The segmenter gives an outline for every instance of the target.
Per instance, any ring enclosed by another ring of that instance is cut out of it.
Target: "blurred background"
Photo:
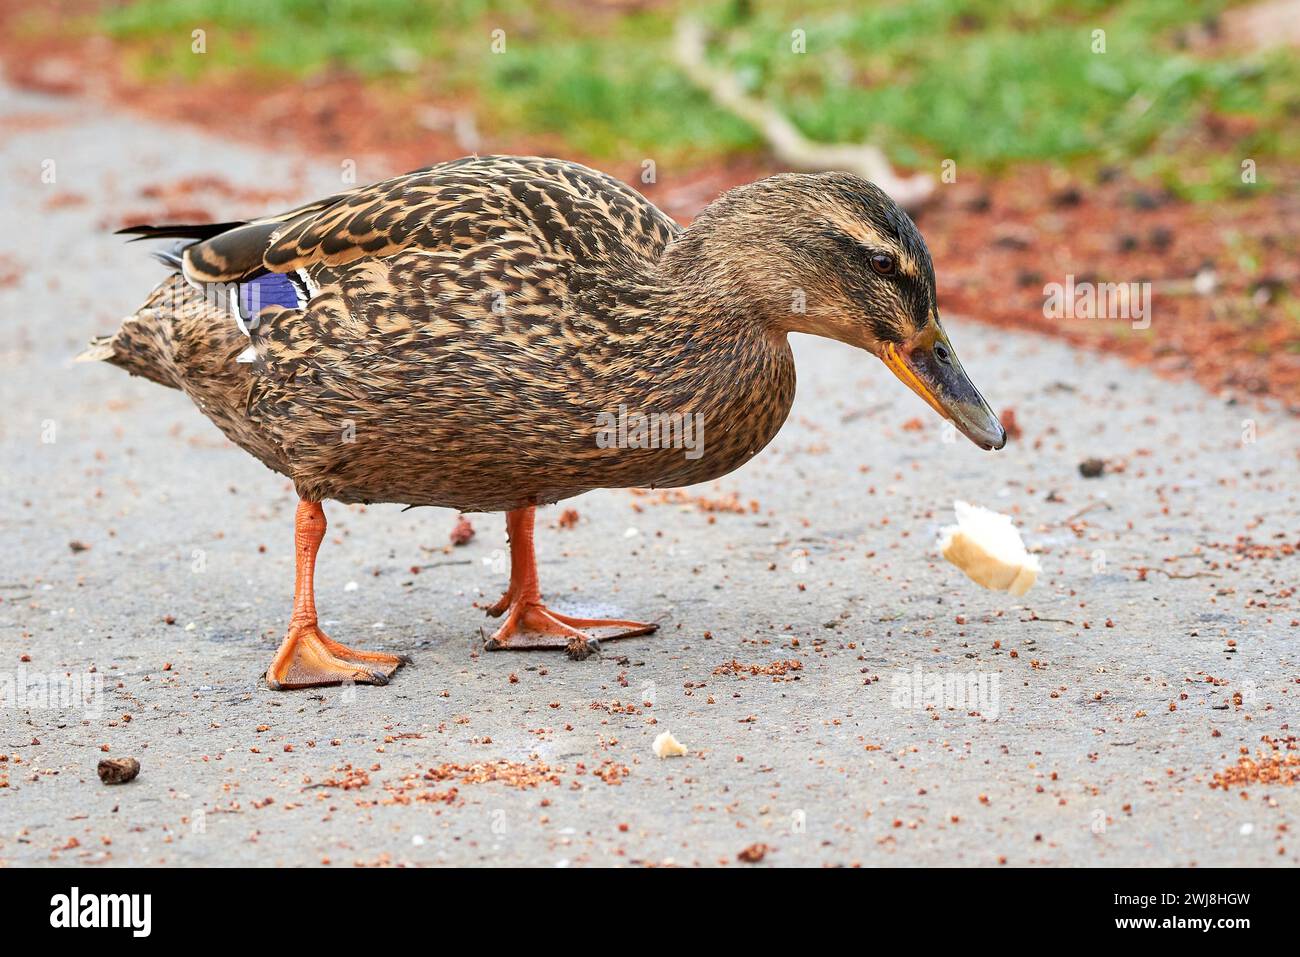
[[[0,3],[4,66],[10,83],[32,90],[104,98],[160,118],[334,162],[363,157],[364,180],[473,152],[546,153],[584,161],[626,179],[683,222],[723,189],[790,166],[844,166],[845,145],[868,144],[909,189],[909,205],[933,247],[944,310],[977,320],[1027,328],[1121,354],[1229,395],[1269,395],[1300,407],[1300,302],[1296,297],[1297,171],[1300,167],[1300,2],[1211,0],[886,0],[880,3],[565,1],[547,5],[502,0],[154,0],[28,4]],[[1043,316],[1044,284],[1075,281],[1152,283],[1153,321],[1147,329],[1104,319],[1061,320]],[[156,218],[232,218],[231,199],[213,182],[165,183],[138,214]],[[267,183],[266,205],[292,184]],[[799,139],[792,154],[782,129]]]

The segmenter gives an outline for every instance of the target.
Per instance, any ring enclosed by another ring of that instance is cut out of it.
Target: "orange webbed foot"
[[[321,504],[303,499],[299,503],[295,516],[295,573],[294,606],[288,632],[265,675],[268,685],[276,690],[329,686],[350,683],[385,684],[400,665],[410,660],[402,656],[354,650],[329,638],[319,627],[314,600],[314,572],[317,554],[326,531],[326,520]]]
[[[508,605],[509,613],[501,626],[485,643],[486,650],[513,650],[564,649],[570,658],[581,660],[599,651],[599,641],[649,634],[657,630],[658,624],[631,620],[576,617],[553,611],[537,600],[515,602]]]
[[[314,623],[293,624],[280,649],[266,674],[267,683],[273,690],[284,690],[331,686],[349,683],[386,685],[397,668],[410,660],[404,656],[356,650],[332,640]]]
[[[513,510],[506,515],[511,557],[511,577],[508,589],[497,602],[485,609],[488,615],[496,617],[506,614],[505,621],[485,643],[486,650],[564,649],[571,658],[582,660],[599,650],[599,641],[648,634],[658,630],[658,624],[630,620],[575,617],[552,611],[541,602],[533,540],[535,508],[528,506]]]

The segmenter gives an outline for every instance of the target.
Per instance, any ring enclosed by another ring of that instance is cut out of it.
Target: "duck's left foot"
[[[409,664],[410,659],[405,656],[356,650],[332,640],[313,622],[291,624],[289,632],[265,676],[268,686],[274,690],[287,690],[355,683],[360,684],[386,685],[393,674],[402,664]]]
[[[582,660],[599,650],[599,641],[649,634],[659,629],[657,624],[630,620],[574,617],[551,610],[538,600],[513,602],[504,623],[485,643],[486,650],[513,650],[562,649],[574,660]]]
[[[504,622],[485,643],[486,650],[563,649],[572,659],[581,660],[599,651],[599,641],[649,634],[658,629],[658,624],[629,620],[574,617],[551,610],[542,603],[538,585],[533,543],[534,507],[526,507],[508,513],[507,520],[511,554],[511,580],[508,589],[499,601],[485,609],[490,616],[506,615]]]

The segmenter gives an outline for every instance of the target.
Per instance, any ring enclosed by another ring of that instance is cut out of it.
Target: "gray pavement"
[[[6,227],[0,235],[0,447],[3,457],[0,584],[0,796],[0,865],[446,864],[528,865],[738,864],[742,849],[764,843],[770,865],[1292,865],[1300,858],[1300,787],[1272,783],[1212,789],[1211,780],[1269,737],[1293,735],[1300,692],[1295,559],[1234,555],[1239,535],[1270,546],[1297,541],[1299,423],[1061,345],[949,319],[966,366],[996,408],[1014,407],[1025,437],[997,455],[946,439],[944,426],[872,358],[831,342],[799,339],[800,396],[785,430],[759,459],[714,485],[667,496],[606,490],[566,503],[582,515],[575,528],[557,528],[558,507],[538,515],[542,587],[558,607],[662,618],[660,634],[605,645],[603,657],[576,663],[554,653],[481,653],[479,601],[495,599],[505,584],[503,519],[476,515],[474,541],[451,549],[452,512],[332,506],[317,580],[322,619],[336,639],[413,656],[390,686],[275,694],[259,681],[286,624],[292,583],[292,488],[229,444],[181,394],[69,357],[141,302],[161,268],[108,233],[125,216],[163,210],[145,191],[203,174],[242,188],[315,194],[337,187],[341,158],[263,152],[69,100],[0,90],[0,184]],[[983,592],[935,555],[934,540],[956,497],[1014,513],[1045,573],[1024,599]],[[91,707],[60,707],[14,688],[66,675],[104,688]],[[104,756],[137,757],[144,770],[132,784],[105,787],[94,770]],[[261,210],[236,192],[221,204],[211,191],[193,199],[222,219]],[[900,694],[916,676],[953,685],[936,708]],[[655,759],[650,742],[668,728],[691,750],[681,759]],[[1111,461],[1103,478],[1083,479],[1076,464],[1092,455]],[[989,695],[972,703],[956,693],[968,675]],[[701,509],[735,495],[745,512]],[[361,181],[387,173],[358,156]]]

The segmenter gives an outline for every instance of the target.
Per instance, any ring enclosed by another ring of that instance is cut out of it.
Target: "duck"
[[[912,219],[877,186],[849,172],[782,173],[729,189],[683,227],[633,189],[610,175],[574,162],[546,157],[471,156],[413,171],[262,218],[209,224],[137,225],[119,231],[135,240],[167,240],[154,251],[169,274],[113,334],[92,339],[81,360],[102,361],[184,393],[234,444],[292,482],[298,499],[294,524],[295,581],[288,629],[264,676],[270,689],[284,690],[352,683],[387,684],[407,657],[343,645],[321,630],[312,580],[326,525],[323,502],[386,503],[505,513],[510,559],[509,587],[485,612],[503,620],[485,644],[488,650],[562,649],[578,660],[599,649],[599,640],[651,634],[658,623],[564,615],[543,602],[534,553],[535,509],[601,488],[674,488],[715,480],[754,459],[775,436],[790,412],[797,382],[789,334],[824,336],[873,355],[960,432],[985,451],[1003,448],[1007,433],[965,371],[939,318],[932,256]]]

